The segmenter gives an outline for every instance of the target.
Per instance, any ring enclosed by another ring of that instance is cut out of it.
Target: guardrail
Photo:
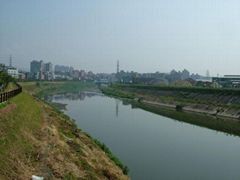
[[[16,82],[16,84],[18,88],[14,90],[7,92],[1,93],[0,96],[0,103],[4,102],[17,95],[22,92],[22,87],[18,84]]]

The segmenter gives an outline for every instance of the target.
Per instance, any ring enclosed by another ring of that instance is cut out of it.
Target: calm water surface
[[[214,180],[240,180],[240,138],[232,136],[212,130],[181,122],[145,111],[140,109],[134,109],[129,105],[125,105],[119,100],[105,96],[101,94],[88,92],[82,92],[75,94],[55,95],[49,99],[55,102],[67,104],[67,110],[64,110],[65,113],[75,119],[78,127],[87,132],[99,140],[105,143],[112,151],[125,164],[130,168],[130,177],[134,180]]]

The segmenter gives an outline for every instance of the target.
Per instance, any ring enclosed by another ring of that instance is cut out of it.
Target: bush
[[[0,71],[0,86],[5,85],[5,86],[10,82],[14,81],[14,78],[13,78],[6,73],[7,72]]]
[[[176,105],[176,107],[175,107],[177,111],[182,111],[184,106],[185,105],[178,105],[180,104]]]
[[[36,82],[36,86],[39,87],[40,87],[40,83],[38,82]]]

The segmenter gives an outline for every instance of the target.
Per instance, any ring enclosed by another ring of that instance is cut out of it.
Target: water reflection
[[[103,96],[103,94],[97,92],[85,91],[81,91],[77,93],[64,93],[48,96],[45,97],[44,100],[49,101],[49,102],[65,100],[78,101],[78,100],[83,101],[86,99],[84,98],[90,98],[94,96]]]
[[[240,176],[240,170],[239,166],[240,158],[239,154],[240,144],[239,137],[229,136],[223,133],[182,122],[194,123],[199,122],[200,125],[218,129],[227,130],[232,127],[239,126],[234,122],[231,127],[229,122],[224,123],[217,120],[209,119],[204,116],[199,116],[161,109],[154,110],[147,107],[137,105],[130,105],[117,99],[107,97],[101,94],[93,92],[81,92],[72,94],[72,93],[61,94],[50,97],[52,101],[57,103],[68,104],[65,113],[75,119],[78,127],[89,133],[110,147],[114,154],[122,160],[130,169],[130,176],[134,179],[149,179],[151,180],[168,179],[200,180],[205,179],[210,180],[214,179],[223,180],[227,179],[238,180]],[[154,112],[152,113],[142,110],[142,108]],[[165,116],[153,114],[159,113]],[[179,121],[173,120],[178,119]]]
[[[116,117],[118,117],[119,111],[119,101],[121,100],[115,99],[116,105]]]

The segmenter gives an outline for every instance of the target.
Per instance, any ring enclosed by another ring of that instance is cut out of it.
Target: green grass
[[[4,92],[8,92],[14,90],[18,88],[16,84],[13,82],[9,82],[7,86],[4,90]]]
[[[112,96],[116,96],[122,98],[134,99],[134,96],[132,94],[128,93],[125,92],[115,88],[105,87],[101,87],[100,90],[105,94]]]
[[[221,94],[222,96],[227,95],[239,95],[240,90],[232,89],[224,89],[204,88],[200,88],[184,87],[180,87],[160,86],[140,85],[132,85],[120,84],[116,84],[111,87],[112,91],[120,91],[126,95],[127,94],[134,96],[129,90],[124,88],[143,89],[157,90],[176,91],[182,91],[192,93],[190,92],[198,93],[202,93],[217,94]],[[178,97],[164,96],[160,96],[153,94],[148,93],[143,91],[141,93],[148,96],[153,98],[157,98],[161,100],[172,101],[183,103],[203,104],[204,105],[211,105],[219,107],[236,109],[238,110],[240,109],[240,105],[238,104],[225,104],[213,101],[210,101],[206,99],[194,99]],[[119,97],[115,92],[115,96]]]
[[[66,180],[77,180],[79,178],[75,177],[71,172],[69,173],[67,173],[64,177],[63,179]]]
[[[0,103],[0,108],[2,108],[11,103],[8,101],[4,101],[6,102]]]
[[[22,93],[17,96],[13,98],[9,101],[11,104],[11,111],[8,115],[4,115],[0,117],[1,122],[0,131],[1,134],[0,139],[0,173],[6,177],[11,177],[11,175],[15,175],[22,172],[16,172],[14,166],[18,166],[18,163],[14,164],[12,161],[15,159],[20,159],[25,164],[34,164],[34,156],[33,152],[35,147],[29,141],[27,134],[37,135],[41,127],[42,121],[42,110],[36,102],[31,96],[26,93]]]
[[[30,82],[21,82],[19,83],[23,88],[24,89],[38,97],[41,98],[47,95],[51,95],[61,93],[65,93],[69,92],[72,93],[81,91],[86,90],[90,90],[96,89],[96,86],[94,82],[90,82],[74,81],[58,81],[54,82],[44,81],[34,81]]]
[[[185,87],[167,86],[156,86],[148,85],[134,84],[128,85],[130,84],[114,84],[113,87],[124,88],[129,88],[146,89],[155,90],[176,91],[193,92],[200,93],[217,94],[221,93],[227,95],[240,95],[240,89],[230,89],[212,88],[208,88],[190,87]]]

